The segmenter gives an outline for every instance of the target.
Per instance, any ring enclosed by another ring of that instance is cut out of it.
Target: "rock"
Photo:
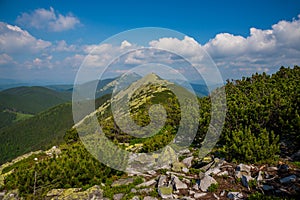
[[[298,152],[294,153],[291,157],[292,160],[295,161],[300,161],[300,149]]]
[[[188,184],[190,184],[191,181],[189,179],[183,178],[182,181]]]
[[[130,200],[139,200],[141,199],[137,196],[135,196]]]
[[[185,167],[183,167],[182,170],[182,172],[187,173],[189,172],[189,169]]]
[[[259,182],[263,181],[262,171],[259,171],[258,174],[256,181],[257,179],[257,182]]]
[[[177,154],[176,153],[172,147],[168,146],[167,145],[159,155],[158,160],[157,158],[157,163],[163,168],[169,169],[169,166],[173,163],[178,162]],[[180,170],[181,172],[181,169]]]
[[[285,177],[280,179],[280,183],[284,184],[292,182],[295,182],[297,178],[295,175],[291,175],[287,177]]]
[[[268,167],[267,170],[269,172],[273,172],[278,170],[278,168],[276,167]]]
[[[213,196],[218,200],[221,199],[214,193],[213,192]]]
[[[200,185],[196,184],[191,188],[197,191],[199,190],[199,186]]]
[[[114,187],[125,185],[128,185],[134,182],[134,179],[132,178],[129,178],[125,179],[119,179],[113,182],[111,186]]]
[[[273,186],[267,185],[263,185],[262,189],[265,191],[273,190],[275,188]]]
[[[187,196],[185,196],[180,199],[182,200],[193,200],[195,199]]]
[[[198,199],[207,195],[207,193],[195,193],[194,196],[195,199]]]
[[[189,195],[192,195],[196,193],[192,190],[189,190]]]
[[[137,190],[134,188],[132,188],[130,192],[133,193],[137,193]]]
[[[242,200],[243,198],[243,194],[239,192],[229,192],[227,195],[227,196],[229,199],[238,200]]]
[[[204,173],[207,175],[211,175],[211,174],[215,175],[221,172],[220,168],[218,167],[213,167],[215,168],[211,168]]]
[[[158,189],[158,194],[159,194],[161,198],[165,199],[169,199],[172,198],[172,194],[173,190],[172,186],[159,186]]]
[[[117,194],[114,194],[113,196],[113,200],[121,200],[123,198],[124,194],[125,193],[121,193]]]
[[[172,165],[172,171],[177,172],[181,172],[182,170],[183,167],[184,169],[185,165],[181,162],[174,162]]]
[[[180,181],[178,177],[174,175],[172,175],[171,178],[171,183],[173,186],[174,190],[183,189],[187,189],[188,187],[186,184],[181,181]]]
[[[148,173],[148,174],[153,176],[156,175],[156,171],[152,170],[150,170],[146,172]]]
[[[167,181],[167,177],[165,175],[161,175],[158,181],[158,187],[163,186],[167,186],[168,185]]]
[[[153,188],[146,188],[138,190],[139,193],[144,194],[148,194],[152,192],[153,190]]]
[[[243,175],[242,174],[241,182],[242,180],[242,185],[247,188],[249,188],[249,181],[253,179],[251,176]]]
[[[173,199],[178,199],[179,196],[175,194],[173,194]]]
[[[290,171],[289,170],[289,166],[285,164],[281,164],[283,165],[279,165],[278,170],[283,173]]]
[[[184,150],[180,150],[179,153],[181,155],[186,155],[191,153],[189,149],[182,149]]]
[[[221,198],[222,197],[224,196],[226,191],[224,189],[220,194]]]
[[[218,173],[217,176],[228,176],[229,175],[228,171],[225,171]]]
[[[200,180],[200,183],[199,188],[204,192],[208,191],[207,190],[211,185],[212,184],[217,184],[217,181],[212,177],[207,175],[205,176],[204,177],[204,178]]]
[[[236,169],[235,176],[238,178],[242,178],[242,174],[243,175],[251,176],[251,166],[243,164],[239,164]]]
[[[185,164],[186,167],[189,168],[192,166],[192,160],[195,158],[192,156],[187,158],[186,158],[182,160],[182,163]]]
[[[159,200],[155,197],[149,196],[145,196],[143,200]]]
[[[143,183],[142,183],[136,186],[137,188],[144,187],[148,187],[152,185],[156,184],[156,180],[154,179],[151,180]]]

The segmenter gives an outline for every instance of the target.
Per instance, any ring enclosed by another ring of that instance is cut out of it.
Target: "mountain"
[[[44,87],[36,86],[28,87],[25,86],[21,87],[13,88],[5,90],[0,92],[0,110],[4,110],[6,109],[10,110],[24,113],[35,114],[42,111],[54,106],[71,100],[71,93],[67,92],[60,92],[49,89]]]

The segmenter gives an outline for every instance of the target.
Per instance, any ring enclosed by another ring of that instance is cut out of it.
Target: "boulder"
[[[203,179],[200,180],[200,183],[199,188],[204,192],[206,192],[211,185],[212,184],[217,184],[217,182],[213,177],[206,175],[205,175]]]
[[[181,162],[174,162],[172,165],[172,171],[177,172],[181,172],[182,170],[183,167],[184,169],[185,165]]]
[[[186,167],[189,168],[192,166],[192,160],[195,158],[192,156],[187,158],[186,158],[182,160],[182,163],[185,164]]]
[[[168,185],[167,178],[165,175],[161,175],[159,178],[158,183],[158,188],[160,186],[164,186]]]
[[[185,167],[183,167],[182,170],[182,172],[187,173],[189,172],[189,169]]]
[[[143,200],[159,200],[155,197],[149,196],[145,196]]]
[[[235,176],[238,178],[242,178],[242,174],[243,175],[251,176],[251,166],[243,164],[239,164],[236,168]]]

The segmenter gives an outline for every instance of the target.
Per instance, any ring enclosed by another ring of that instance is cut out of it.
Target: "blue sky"
[[[265,71],[271,74],[282,65],[300,65],[300,0],[244,1],[168,1],[86,1],[50,1],[22,0],[18,1],[0,0],[0,78],[6,78],[27,81],[41,80],[47,82],[72,83],[79,67],[90,49],[109,37],[126,30],[143,27],[161,27],[175,30],[187,35],[186,39],[181,38],[180,47],[196,41],[208,52],[220,70],[224,79],[231,78],[238,78],[251,75],[252,73]],[[176,40],[161,40],[169,43],[166,48],[171,48]],[[113,54],[109,51],[119,51],[118,48],[105,49],[108,54]],[[129,44],[138,46],[143,44],[135,44],[128,40]],[[163,43],[155,43],[158,47],[162,47]],[[193,45],[188,47],[193,50]],[[188,55],[192,57],[197,55]]]

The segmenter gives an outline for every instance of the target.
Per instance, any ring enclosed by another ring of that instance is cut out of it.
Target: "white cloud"
[[[51,46],[51,42],[42,40],[41,39],[37,39],[31,35],[26,31],[17,26],[13,26],[2,22],[0,22],[0,52],[4,52],[10,54],[19,54],[36,53],[41,51],[45,49],[50,46]]]
[[[18,16],[16,21],[18,24],[39,29],[46,29],[50,31],[57,32],[59,32],[69,30],[75,28],[76,25],[80,24],[80,20],[76,17],[69,13],[69,14],[65,15],[65,16],[56,12],[55,11],[51,6],[49,10],[42,8],[37,9],[30,13],[23,13],[19,16]]]
[[[67,52],[71,52],[76,50],[76,46],[74,45],[68,45],[65,40],[60,40],[62,41],[57,41],[55,47],[54,46],[54,51],[58,51],[59,52],[63,51]]]
[[[13,62],[12,56],[11,58],[9,55],[8,55],[4,53],[5,54],[0,54],[0,65],[3,65],[8,64]]]

